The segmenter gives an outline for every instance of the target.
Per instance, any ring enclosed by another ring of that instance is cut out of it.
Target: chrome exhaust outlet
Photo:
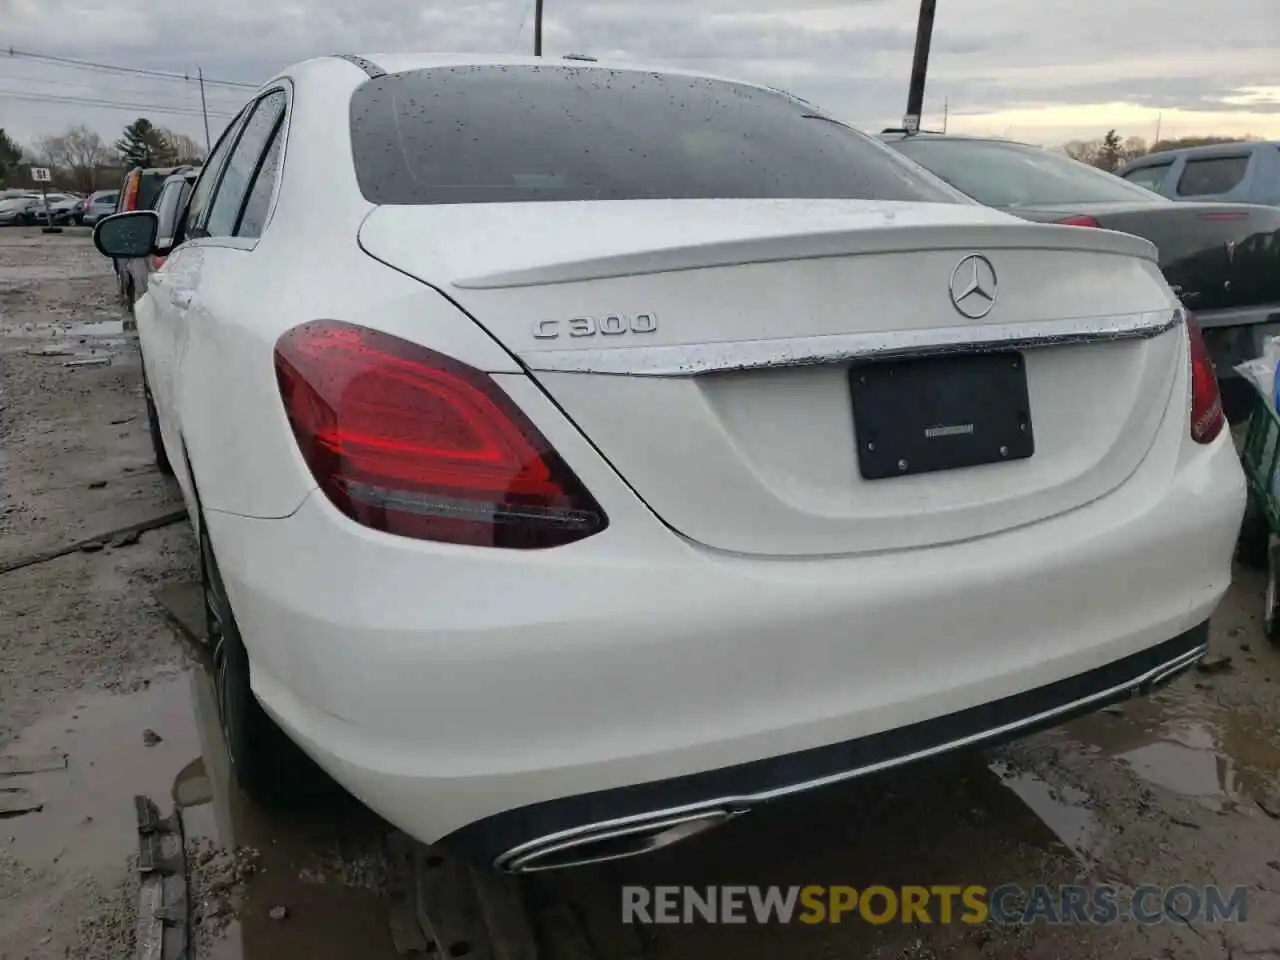
[[[501,870],[511,873],[526,873],[581,866],[626,858],[651,852],[697,835],[724,823],[743,812],[718,809],[622,825],[590,827],[530,842],[517,847],[500,857],[495,865]]]

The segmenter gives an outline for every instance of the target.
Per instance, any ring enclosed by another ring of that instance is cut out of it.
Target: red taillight
[[[167,256],[163,255],[152,255],[152,269],[158,269],[165,263]]]
[[[1091,216],[1085,215],[1077,215],[1054,221],[1056,224],[1082,227],[1101,228],[1101,223]]]
[[[563,545],[594,534],[608,525],[603,511],[537,429],[488,375],[426,348],[372,329],[321,319],[285,332],[275,347],[275,369],[287,416],[304,458],[322,490],[343,513],[365,526],[402,536],[464,544],[526,549]]]
[[[1196,319],[1188,312],[1186,319],[1189,344],[1192,396],[1190,419],[1190,431],[1194,441],[1204,444],[1210,443],[1219,435],[1225,423],[1225,419],[1216,375],[1212,361]]]

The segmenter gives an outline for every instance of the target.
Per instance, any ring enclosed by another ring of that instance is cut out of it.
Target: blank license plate
[[[849,370],[860,472],[863,478],[873,480],[1029,458],[1035,451],[1024,359],[1016,351],[857,364]]]

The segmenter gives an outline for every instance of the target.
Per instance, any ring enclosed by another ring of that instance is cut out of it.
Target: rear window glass
[[[376,204],[434,204],[533,201],[710,198],[840,198],[964,202],[949,190],[901,161],[877,143],[783,95],[725,81],[599,68],[523,66],[434,67],[370,80],[354,93],[350,110],[354,165],[363,196]]]
[[[1156,201],[1158,197],[1115,176],[1069,158],[1029,145],[992,140],[935,139],[920,137],[896,141],[891,145],[964,193],[984,204],[999,207],[1011,207],[1143,200]]]
[[[1228,193],[1241,183],[1246,173],[1249,159],[1248,154],[1241,156],[1210,157],[1201,159],[1188,158],[1178,184],[1177,189],[1180,196],[1204,196]]]

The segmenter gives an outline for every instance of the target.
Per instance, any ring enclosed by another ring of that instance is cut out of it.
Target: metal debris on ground
[[[107,486],[107,480],[96,480],[89,483],[89,489],[101,489]]]
[[[64,367],[73,368],[94,367],[110,365],[111,361],[111,357],[94,357],[71,361],[68,361],[63,364]]]
[[[420,847],[414,850],[413,862],[416,885],[415,905],[418,922],[429,941],[434,941],[436,955],[454,957],[467,956],[475,960],[495,960],[489,948],[488,931],[484,924],[478,897],[470,881],[470,868],[458,861],[444,857],[427,847]]]
[[[429,945],[425,934],[417,921],[415,902],[416,894],[416,883],[413,873],[413,850],[416,844],[410,837],[398,831],[390,834],[386,839],[389,873],[386,893],[390,904],[388,922],[393,945],[399,955],[426,954]]]
[[[43,803],[39,800],[28,790],[18,787],[0,787],[0,817],[13,816],[34,812],[38,812],[43,809]]]
[[[187,872],[181,819],[176,814],[162,819],[155,803],[148,796],[135,796],[135,809],[139,839],[139,869],[141,877],[136,935],[136,960],[184,960],[189,954],[189,924]]]
[[[67,765],[67,758],[65,754],[51,752],[27,756],[0,756],[0,776],[10,776],[40,773],[66,769]]]

